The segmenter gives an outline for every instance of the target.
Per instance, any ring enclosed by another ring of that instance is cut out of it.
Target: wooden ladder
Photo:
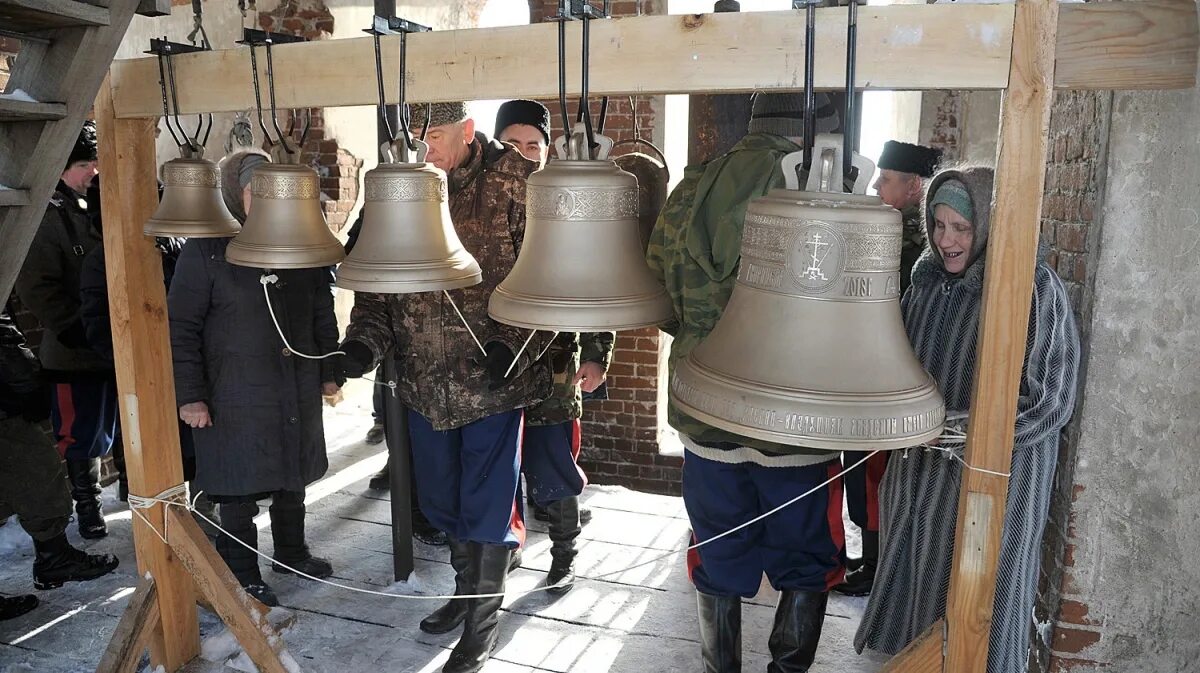
[[[170,0],[0,0],[0,35],[17,39],[21,45],[4,95],[0,97],[0,303],[8,296],[71,150],[134,14],[161,15],[170,12]]]

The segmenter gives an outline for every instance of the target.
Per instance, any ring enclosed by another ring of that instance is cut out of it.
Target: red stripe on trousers
[[[576,470],[581,478],[582,486],[586,487],[589,482],[586,473],[578,466],[578,461],[581,450],[581,419],[575,419],[572,421],[571,440],[571,451],[572,457]]]
[[[59,420],[59,428],[56,428],[56,433],[59,437],[56,447],[60,457],[64,457],[68,448],[77,442],[73,435],[73,427],[76,417],[73,401],[72,389],[70,384],[60,383],[54,387],[58,402]]]
[[[526,529],[521,512],[521,507],[517,500],[515,493],[510,516],[509,528],[518,541],[518,549],[524,546],[526,538]],[[525,421],[523,412],[521,413],[520,427],[517,434],[518,442],[516,453],[518,481],[520,478],[520,468],[523,457],[523,449],[525,429]],[[517,488],[517,493],[521,490]]]
[[[837,550],[835,557],[836,567],[826,575],[826,589],[828,590],[845,581],[845,566],[841,559],[845,545],[845,535],[842,517],[843,483],[841,476],[842,468],[839,461],[834,461],[829,464],[827,471],[827,477],[833,479],[828,485],[827,516],[831,539]]]
[[[871,532],[878,532],[880,525],[880,512],[878,492],[888,464],[891,453],[886,451],[881,451],[867,460],[866,467],[866,492],[867,530]]]

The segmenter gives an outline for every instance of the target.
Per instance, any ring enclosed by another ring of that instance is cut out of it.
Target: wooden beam
[[[0,101],[0,122],[56,121],[65,118],[67,112],[66,105],[59,103],[45,103],[15,99],[10,97],[2,97]]]
[[[189,512],[179,507],[170,507],[166,515],[169,527],[168,541],[183,564],[191,574],[197,589],[209,602],[260,671],[264,673],[290,673],[281,658],[284,642],[267,618],[267,608],[244,591]]]
[[[1054,81],[1057,89],[1164,89],[1191,88],[1195,86],[1200,35],[1196,3],[1190,0],[1157,0],[1146,2],[1126,3],[1134,12],[1125,11],[1113,4],[1064,5],[1060,8]],[[1153,49],[1147,49],[1147,40],[1153,40]]]
[[[112,92],[106,80],[96,101],[102,206],[105,213],[104,242],[121,421],[130,493],[151,497],[184,482],[180,450],[161,258],[152,240],[142,235],[142,228],[157,206],[155,139],[156,119],[118,120],[113,115]],[[152,665],[161,665],[173,672],[199,653],[199,632],[191,579],[159,535],[164,525],[163,506],[143,510],[154,531],[139,516],[133,519],[135,549],[140,573],[148,572],[156,579],[162,623],[151,643]]]
[[[944,660],[946,628],[945,619],[939,619],[923,633],[883,666],[880,673],[942,673]]]
[[[0,24],[11,31],[24,32],[76,26],[107,26],[110,22],[110,14],[107,8],[73,0],[0,0]]]
[[[137,10],[138,15],[150,17],[166,16],[171,13],[171,0],[140,0]]]
[[[158,596],[155,583],[152,577],[142,579],[132,596],[110,640],[109,645],[96,669],[96,673],[136,673],[142,654],[146,647],[154,630],[158,627],[160,616],[158,605]]]
[[[994,190],[974,382],[964,460],[969,465],[1006,474],[1010,470],[1021,375],[1026,346],[1038,242],[1055,67],[1054,55],[1059,8],[1057,0],[1017,0],[1010,83],[1003,99]],[[955,548],[947,602],[948,646],[944,670],[956,673],[986,673],[997,573],[1008,486],[1007,477],[964,469],[959,501]]]
[[[0,188],[0,207],[12,207],[25,206],[30,203],[29,190],[25,189]],[[19,266],[20,260],[13,259],[13,262]],[[21,260],[24,256],[22,251]]]

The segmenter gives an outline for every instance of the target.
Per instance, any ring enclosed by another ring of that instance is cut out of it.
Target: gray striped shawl
[[[1040,557],[1039,547],[1047,516],[1060,432],[1073,411],[1080,342],[1062,280],[1043,262],[1037,263],[1028,337],[1017,408],[1016,432],[999,565],[994,617],[990,638],[988,673],[1014,673],[1026,670]],[[858,651],[869,648],[891,654],[897,653],[945,613],[962,470],[960,463],[937,451],[914,449],[892,457],[880,489],[882,549],[874,589],[854,643]],[[968,412],[974,372],[985,260],[981,257],[958,279],[947,275],[936,256],[928,249],[913,270],[913,285],[901,304],[907,331],[918,358],[938,383],[946,402],[948,415]]]

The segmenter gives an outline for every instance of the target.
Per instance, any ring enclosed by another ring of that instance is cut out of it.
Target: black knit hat
[[[784,137],[800,137],[804,135],[805,97],[803,92],[767,93],[760,92],[753,95],[751,118],[747,128],[749,133],[769,133]],[[814,95],[816,111],[816,124],[815,133],[833,133],[840,126],[840,115],[828,94],[819,92]]]
[[[892,140],[886,142],[878,163],[878,168],[913,174],[926,178],[932,177],[935,172],[943,154],[942,150],[919,145],[911,144]]]
[[[550,138],[550,113],[544,105],[536,101],[521,99],[507,101],[497,110],[495,129],[493,137],[498,138],[504,129],[513,124],[523,124],[535,127],[541,132],[548,145]]]
[[[77,162],[95,161],[98,157],[97,148],[97,139],[95,123],[89,120],[85,122],[66,162],[64,170]]]

